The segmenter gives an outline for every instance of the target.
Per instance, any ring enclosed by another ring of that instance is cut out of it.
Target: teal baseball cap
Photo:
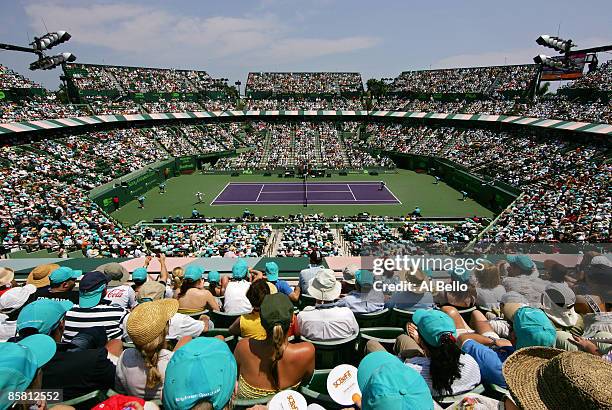
[[[542,310],[526,306],[517,310],[513,318],[513,328],[516,338],[516,349],[533,346],[554,347],[556,343],[556,330],[552,323]]]
[[[462,284],[466,284],[469,282],[471,275],[472,272],[464,268],[460,268],[456,267],[456,268],[447,272],[451,275],[450,276],[452,281],[461,283]]]
[[[134,281],[143,282],[147,280],[148,275],[147,268],[143,267],[139,267],[132,272],[132,281]]]
[[[358,284],[363,286],[364,285],[373,285],[374,281],[374,278],[373,273],[368,270],[357,270],[355,273],[355,279]]]
[[[268,281],[275,282],[278,280],[279,268],[276,262],[269,262],[265,264],[265,271]]]
[[[164,408],[172,410],[188,410],[200,401],[205,400],[212,404],[213,410],[221,410],[226,406],[232,397],[237,379],[237,366],[236,361],[227,344],[219,339],[207,337],[200,337],[191,341],[182,347],[175,351],[166,369],[162,396]]]
[[[81,279],[79,286],[79,306],[83,308],[90,308],[95,306],[100,303],[100,301],[110,279],[103,273],[94,271],[92,272],[87,272]]]
[[[526,255],[522,254],[517,254],[515,255],[508,255],[506,259],[510,263],[518,266],[521,270],[528,271],[532,269],[534,265],[534,263],[530,257]]]
[[[442,335],[449,333],[456,337],[457,337],[456,327],[452,318],[442,311],[433,309],[417,309],[413,315],[413,322],[417,327],[419,333],[428,344],[432,346],[439,347],[441,344],[441,339]]]
[[[4,342],[6,343],[0,343],[0,390],[3,394],[0,397],[0,409],[7,409],[15,402],[9,399],[8,392],[23,392],[28,388],[36,376],[38,369],[50,361],[56,353],[56,343],[49,335],[36,334],[25,338],[17,343]]]
[[[39,299],[25,306],[18,315],[16,326],[18,332],[27,328],[33,328],[37,329],[39,334],[44,334],[49,335],[56,327],[59,322],[63,319],[65,315],[74,305],[70,300]]]
[[[208,281],[218,283],[220,280],[220,273],[217,271],[210,271],[208,274]]]
[[[232,276],[233,278],[240,279],[245,278],[248,272],[248,264],[242,259],[238,259],[232,268]]]
[[[362,410],[384,410],[388,409],[409,410],[430,410],[434,408],[433,401],[429,387],[423,378],[418,372],[402,363],[397,357],[385,351],[378,351],[366,355],[359,365],[357,374],[358,384],[362,394]]]
[[[82,270],[74,270],[68,267],[64,266],[51,272],[49,278],[51,285],[60,284],[66,281],[71,280],[75,280],[82,275]]]
[[[202,266],[196,265],[190,265],[185,268],[184,277],[184,279],[188,279],[195,282],[196,281],[201,280],[204,273],[204,269]]]

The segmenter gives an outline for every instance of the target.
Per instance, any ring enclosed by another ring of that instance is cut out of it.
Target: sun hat
[[[36,334],[23,339],[17,343],[0,343],[0,391],[5,392],[0,397],[0,408],[5,409],[11,406],[13,402],[6,393],[10,391],[17,392],[25,391],[29,387],[36,375],[38,370],[52,359],[56,351],[56,343],[52,338],[46,335]]]
[[[24,307],[19,314],[16,323],[17,332],[21,332],[25,328],[33,328],[37,330],[39,334],[44,334],[48,335],[56,328],[58,323],[63,319],[65,315],[74,305],[71,301],[67,300],[39,299]]]
[[[5,286],[9,284],[13,281],[14,277],[14,272],[12,269],[4,267],[0,267],[0,287]]]
[[[319,300],[326,301],[332,301],[338,298],[341,292],[341,284],[336,280],[334,271],[330,269],[320,269],[308,283],[308,288],[307,290],[309,295],[314,297]]]
[[[265,273],[268,280],[268,281],[272,282],[276,282],[278,280],[279,268],[277,263],[273,262],[267,262],[265,265]]]
[[[209,284],[210,282],[219,283],[220,279],[220,273],[217,271],[210,271],[208,274],[208,280]]]
[[[187,279],[195,282],[196,281],[201,280],[204,273],[204,269],[202,266],[196,265],[190,265],[185,268],[184,277],[184,279]]]
[[[67,266],[63,266],[58,268],[51,272],[49,276],[49,280],[51,285],[55,285],[60,284],[69,280],[75,280],[79,278],[82,274],[82,270],[74,270]]]
[[[366,410],[401,409],[429,410],[434,408],[433,401],[429,387],[421,375],[413,369],[407,366],[397,357],[385,351],[378,351],[369,354],[360,362],[357,373],[358,384],[362,394],[362,409]]]
[[[513,319],[513,328],[516,338],[516,349],[533,346],[554,346],[556,341],[556,332],[555,328],[550,320],[542,310],[526,306],[517,310]]]
[[[90,308],[99,304],[103,293],[107,286],[108,281],[108,277],[100,272],[95,271],[86,273],[82,278],[79,284],[79,306],[83,308]]]
[[[174,299],[161,299],[142,303],[135,307],[129,315],[126,326],[128,334],[135,345],[140,346],[144,345],[152,341],[164,331],[170,319],[177,313],[179,306],[178,300]]]
[[[35,293],[37,289],[33,284],[27,284],[22,287],[17,287],[11,288],[5,292],[0,296],[0,313],[10,313],[20,308],[27,302],[31,295]]]
[[[354,275],[356,281],[360,286],[367,285],[373,285],[374,281],[374,276],[372,272],[368,270],[357,270]]]
[[[598,357],[589,353],[578,351],[566,351],[554,348],[530,347],[515,352],[506,360],[503,366],[503,374],[513,398],[521,408],[538,410],[557,409],[607,409],[612,408],[612,390],[609,385],[612,375],[612,365]]]
[[[139,303],[157,300],[162,299],[165,294],[166,288],[162,283],[155,281],[147,281],[139,288],[136,297]]]
[[[514,255],[507,255],[506,260],[511,264],[517,265],[521,270],[526,271],[530,271],[534,267],[534,263],[531,258],[527,255],[521,254]]]
[[[147,280],[148,276],[147,268],[143,267],[139,267],[132,272],[132,281],[137,282],[144,282]]]
[[[214,410],[222,410],[230,400],[233,394],[237,378],[237,366],[235,358],[226,343],[216,338],[198,337],[175,351],[166,369],[162,397],[164,409],[173,410],[187,410],[192,408],[195,404],[204,399],[211,403]]]
[[[417,270],[413,272],[405,270],[397,272],[397,275],[400,279],[401,282],[406,282],[410,287],[409,293],[419,294],[423,294],[427,292],[426,287],[422,286],[425,282],[425,285],[428,277],[427,274],[419,269]]]
[[[457,331],[453,319],[448,315],[440,310],[430,309],[417,309],[413,315],[413,323],[417,326],[419,335],[431,346],[439,347],[441,344],[441,339],[444,334],[451,334],[455,337],[457,337]]]
[[[49,276],[51,272],[59,268],[61,266],[57,264],[44,264],[35,267],[30,273],[27,278],[26,281],[27,284],[32,284],[38,288],[48,286],[50,285]]]
[[[344,268],[343,273],[343,281],[349,284],[354,285],[356,280],[355,275],[356,271],[360,268],[355,264],[349,264]]]
[[[288,331],[291,324],[294,312],[294,307],[287,295],[279,292],[274,294],[266,295],[260,307],[260,313],[261,325],[267,330],[272,330],[276,324],[280,324],[285,332]]]
[[[129,281],[129,273],[127,269],[119,263],[115,262],[111,262],[99,266],[94,270],[101,272],[107,275],[110,279],[109,286],[113,287],[122,285]]]
[[[248,272],[248,265],[244,259],[238,259],[235,263],[232,268],[232,277],[236,279],[241,279],[245,278]]]

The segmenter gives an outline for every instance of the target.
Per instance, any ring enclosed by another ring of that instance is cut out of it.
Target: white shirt
[[[16,321],[8,321],[8,316],[4,314],[0,314],[0,342],[5,342],[16,334]]]
[[[136,298],[136,294],[132,287],[128,285],[121,285],[116,287],[108,289],[106,294],[105,299],[109,300],[113,306],[119,306],[125,309],[131,310],[133,308],[137,305]]]
[[[359,332],[359,326],[352,311],[346,307],[338,307],[318,309],[312,306],[307,306],[297,316],[299,332],[308,339],[321,341],[330,340],[337,340],[351,337]]]
[[[139,351],[134,348],[129,348],[122,353],[118,361],[116,369],[115,387],[119,393],[142,398],[146,400],[157,399],[161,398],[161,392],[164,384],[161,382],[157,388],[151,389],[146,389],[146,373],[144,361]],[[161,374],[163,380],[167,365],[173,354],[170,350],[162,349],[159,354],[157,367]]]
[[[224,312],[232,314],[240,314],[252,312],[252,306],[246,296],[246,293],[250,287],[250,282],[244,280],[239,281],[230,281],[225,289],[224,298]]]
[[[185,336],[198,337],[200,336],[204,329],[204,322],[193,318],[187,315],[179,313],[176,313],[170,320],[169,332],[166,339],[177,340]]]
[[[481,381],[480,369],[478,364],[469,354],[461,353],[459,361],[463,366],[460,369],[461,377],[454,380],[451,386],[452,391],[450,395],[455,395],[469,391],[476,387]],[[405,361],[406,365],[418,371],[427,383],[434,397],[444,396],[449,395],[447,392],[439,392],[433,391],[430,370],[430,358],[426,357],[415,357]]]

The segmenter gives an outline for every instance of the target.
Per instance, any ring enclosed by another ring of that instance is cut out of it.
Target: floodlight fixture
[[[76,56],[74,54],[67,52],[58,55],[41,57],[36,61],[30,64],[30,70],[49,70],[57,67],[67,62],[72,62],[76,60]]]
[[[40,37],[35,37],[33,42],[29,44],[35,49],[39,51],[48,50],[55,46],[65,42],[69,40],[72,36],[66,31],[59,31],[55,32],[48,33]]]
[[[570,40],[565,40],[557,36],[541,35],[536,39],[536,43],[542,46],[546,47],[551,48],[557,51],[561,54],[565,54],[569,52],[571,48],[577,46]]]

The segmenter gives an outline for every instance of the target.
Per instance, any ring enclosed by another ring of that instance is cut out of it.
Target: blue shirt
[[[293,290],[287,282],[279,279],[275,282],[270,282],[275,285],[278,291],[279,292],[284,294],[287,295],[292,294]]]
[[[333,304],[337,307],[347,307],[354,313],[368,313],[380,311],[385,308],[384,301],[384,297],[381,292],[371,291],[367,294],[357,291],[353,291]]]
[[[299,285],[301,289],[302,293],[308,294],[308,284],[311,279],[313,279],[318,271],[324,267],[317,265],[309,265],[309,268],[304,269],[300,272],[299,281]]]
[[[503,363],[507,358],[511,354],[515,351],[515,347],[506,346],[494,349],[483,345],[473,340],[469,339],[462,345],[462,351],[470,355],[478,364],[480,368],[482,381],[487,384],[494,384],[504,388],[508,388],[502,372]]]

